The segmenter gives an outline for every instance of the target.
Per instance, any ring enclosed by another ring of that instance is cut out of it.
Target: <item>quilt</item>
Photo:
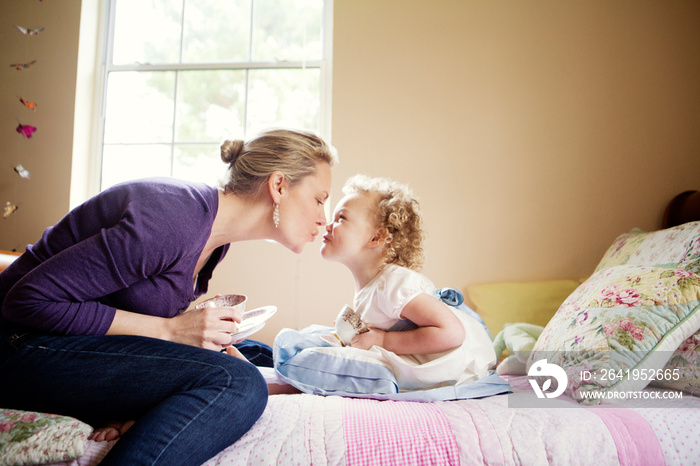
[[[390,400],[378,400],[304,394],[271,396],[264,414],[244,437],[209,460],[204,465],[273,465],[446,464],[491,464],[520,465],[575,464],[626,465],[655,464],[678,465],[691,464],[700,460],[700,427],[696,423],[700,399],[689,396],[647,406],[643,401],[632,407],[618,407],[606,403],[596,406],[583,406],[563,395],[557,408],[513,407],[513,397],[530,389],[527,377],[508,377],[514,392],[485,398],[425,403]],[[95,449],[107,449],[108,445],[88,442],[87,454],[94,454]],[[644,393],[668,393],[661,389],[647,388]]]

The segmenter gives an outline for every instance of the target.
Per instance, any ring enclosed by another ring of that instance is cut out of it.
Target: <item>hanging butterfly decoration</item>
[[[24,168],[22,164],[18,164],[17,166],[13,167],[14,171],[22,178],[29,179],[30,177],[30,172],[26,169]]]
[[[37,106],[37,105],[35,102],[26,100],[24,98],[20,97],[19,98],[20,102],[26,107],[32,110],[35,110]]]
[[[27,125],[22,125],[21,123],[17,126],[16,131],[19,133],[23,135],[27,138],[31,138],[33,133],[37,130],[37,128],[33,126]]]
[[[44,30],[45,29],[44,27],[32,28],[26,28],[18,25],[14,25],[14,26],[17,30],[23,34],[33,36],[38,34]]]
[[[2,217],[7,218],[14,213],[15,213],[19,206],[13,204],[9,201],[8,200],[6,204],[4,207],[4,213]]]
[[[26,63],[19,63],[11,64],[10,66],[15,68],[16,70],[21,71],[28,68],[34,64],[35,64],[37,60],[33,60],[33,61]]]

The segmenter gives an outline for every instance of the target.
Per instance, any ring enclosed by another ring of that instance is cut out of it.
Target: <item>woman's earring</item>
[[[277,203],[274,204],[273,217],[273,221],[276,229],[277,227],[278,229],[280,219],[279,216],[279,204]]]

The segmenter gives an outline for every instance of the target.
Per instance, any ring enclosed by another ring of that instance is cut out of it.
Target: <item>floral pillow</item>
[[[568,376],[567,394],[585,404],[597,402],[591,397],[591,392],[642,390],[652,379],[676,377],[675,374],[662,371],[676,349],[687,339],[700,330],[700,276],[686,270],[636,265],[619,265],[599,270],[569,296],[542,332],[528,361],[528,366],[543,358],[562,367]]]
[[[8,409],[0,409],[0,463],[5,464],[19,465],[36,464],[72,460],[83,455],[86,447],[87,438],[93,429],[89,425],[70,417]]]
[[[663,370],[667,373],[679,375],[668,380],[661,379],[652,381],[649,385],[676,390],[680,390],[695,396],[700,396],[700,332],[697,332],[684,341],[673,354]]]
[[[596,272],[608,267],[620,265],[652,265],[687,270],[696,273],[700,273],[700,221],[696,221],[663,230],[645,233],[637,229],[619,236],[615,240],[604,255],[597,267]]]

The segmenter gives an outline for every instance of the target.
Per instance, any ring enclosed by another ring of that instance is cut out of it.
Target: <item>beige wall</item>
[[[0,203],[3,207],[8,200],[20,206],[13,216],[0,219],[0,249],[23,250],[25,245],[35,241],[47,226],[52,225],[67,212],[69,204],[74,109],[80,13],[81,0],[44,1],[2,0],[0,4],[0,136],[3,145],[0,154]],[[38,127],[31,139],[25,139],[15,131],[18,122]],[[12,25],[27,27],[45,27],[44,31],[34,37],[20,34]],[[21,179],[11,167],[21,164],[31,172],[30,180]],[[26,70],[18,71],[10,67],[10,63],[26,63],[34,60],[38,61]],[[23,107],[19,101],[20,97],[36,102],[38,106],[34,112]]]
[[[438,286],[462,287],[471,282],[583,277],[589,274],[615,235],[633,228],[658,229],[665,204],[679,191],[700,188],[700,28],[700,3],[689,1],[607,1],[335,0],[333,92],[333,143],[340,153],[341,163],[334,171],[334,203],[338,200],[343,180],[356,172],[388,176],[410,184],[422,200],[427,236],[427,261],[424,271]],[[251,296],[251,306],[277,304],[280,312],[257,337],[270,343],[279,328],[329,322],[342,305],[352,299],[352,279],[341,266],[320,260],[317,241],[297,257],[273,243],[235,244],[212,281],[211,293],[242,292]],[[69,26],[55,26],[62,36],[45,45],[66,58],[53,65],[63,81],[42,74],[47,99],[53,98],[56,85],[61,89],[61,111],[46,124],[57,136],[73,133],[70,127],[70,73],[62,68],[74,65],[77,1],[62,0],[60,14]],[[25,202],[52,203],[49,211],[34,222],[48,224],[63,213],[68,186],[63,164],[70,165],[70,144],[60,144],[57,165],[44,168],[38,152],[35,170],[48,172],[31,183],[60,183],[49,194],[25,193]],[[1,96],[3,130],[14,148],[1,156],[23,149],[14,130],[14,97]],[[21,0],[3,0],[0,17],[6,18],[7,4],[27,5]],[[0,249],[12,244],[5,232],[5,221],[0,232]],[[14,76],[3,69],[0,76],[3,90]],[[40,231],[27,229],[22,242],[34,241]],[[0,176],[0,195],[10,188],[5,174]],[[0,27],[3,45],[16,38]],[[37,135],[36,145],[55,146]]]

